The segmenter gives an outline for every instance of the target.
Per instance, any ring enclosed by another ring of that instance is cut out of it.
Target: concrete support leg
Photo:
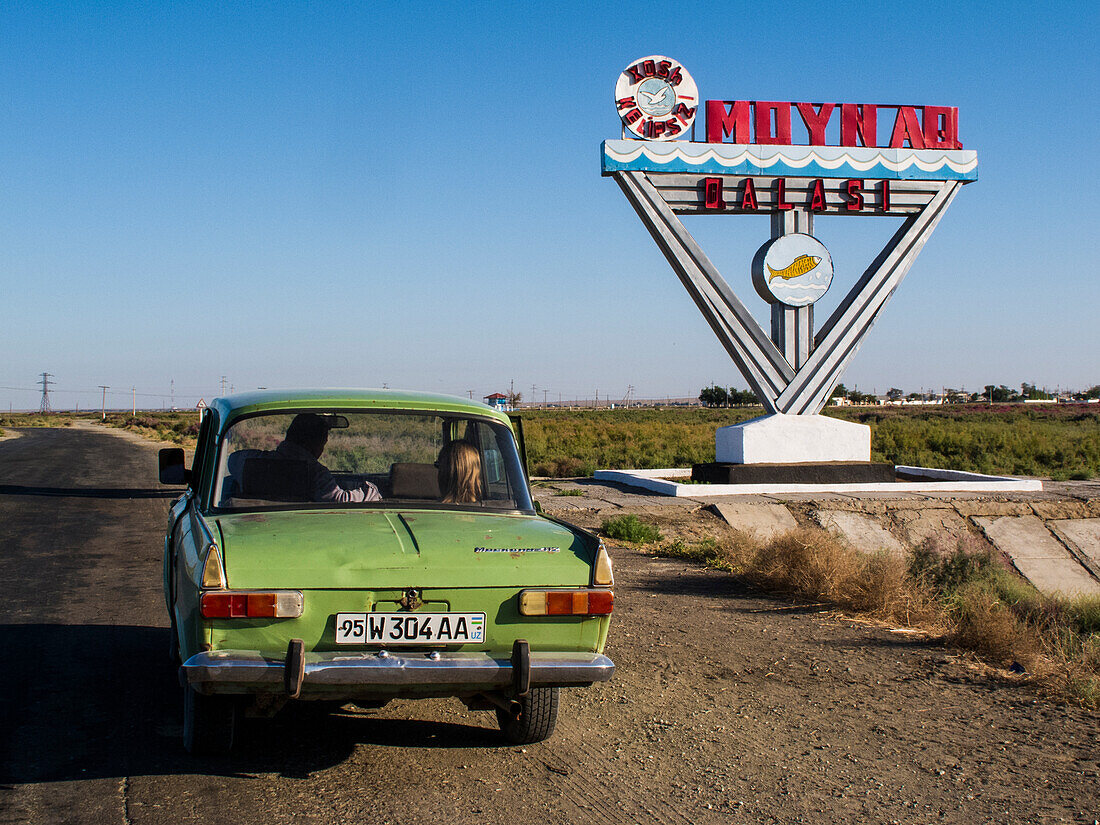
[[[771,338],[790,366],[797,371],[809,357],[813,348],[813,305],[795,307],[774,303],[771,308]],[[771,234],[773,239],[792,233],[813,234],[813,214],[803,210],[793,209],[771,214]]]

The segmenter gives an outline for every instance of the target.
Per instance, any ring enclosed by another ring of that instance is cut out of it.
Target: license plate
[[[372,644],[393,645],[479,643],[484,642],[485,613],[392,613],[375,612],[371,613],[342,613],[335,616],[336,644]]]

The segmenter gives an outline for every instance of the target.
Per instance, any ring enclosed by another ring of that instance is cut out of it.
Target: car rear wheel
[[[498,709],[496,713],[501,731],[509,742],[516,744],[528,744],[544,740],[552,734],[556,723],[559,699],[559,688],[555,687],[530,688],[527,695],[518,699],[522,709],[518,719],[514,719],[505,711]]]
[[[184,687],[184,748],[193,755],[210,755],[227,753],[233,745],[237,724],[237,705],[232,697],[200,694],[189,685]]]

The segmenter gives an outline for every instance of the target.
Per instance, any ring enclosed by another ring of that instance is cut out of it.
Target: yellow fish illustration
[[[777,277],[787,280],[792,279],[807,273],[814,269],[820,263],[821,258],[817,256],[801,255],[794,259],[789,266],[781,270],[775,270],[769,266],[767,267],[770,273],[769,282]]]

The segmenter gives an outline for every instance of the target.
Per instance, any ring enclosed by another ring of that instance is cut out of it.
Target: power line
[[[50,390],[51,394],[85,394],[94,393],[94,388],[68,389],[57,389],[51,381]],[[8,390],[28,392],[39,392],[37,388],[24,387],[0,385],[0,390]],[[165,398],[173,398],[172,394],[138,392],[136,397]],[[203,391],[197,390],[193,392],[181,394],[185,398],[197,398],[203,395]],[[114,391],[107,394],[116,396],[125,395],[125,391]]]

